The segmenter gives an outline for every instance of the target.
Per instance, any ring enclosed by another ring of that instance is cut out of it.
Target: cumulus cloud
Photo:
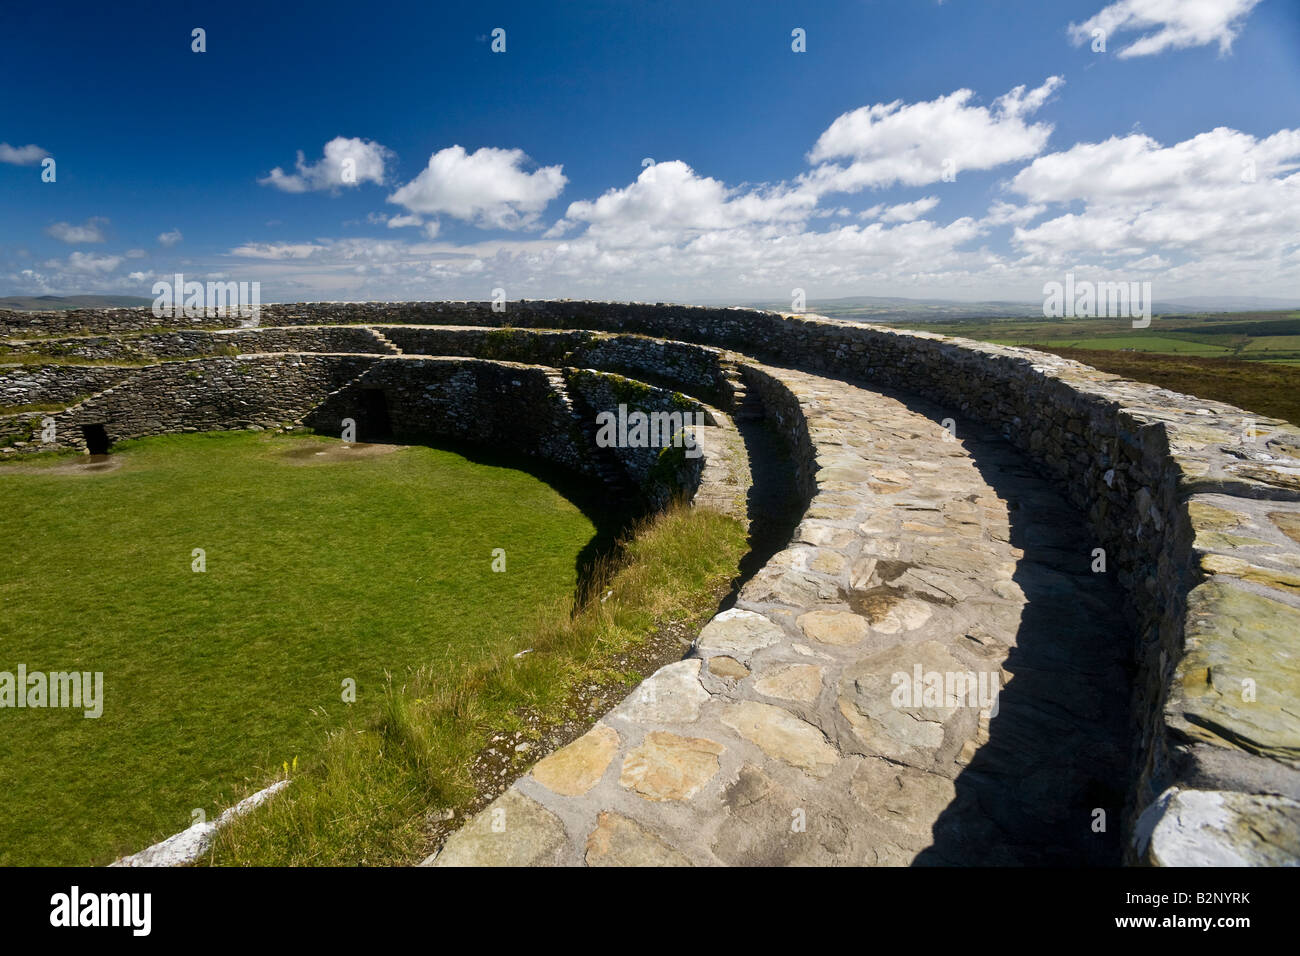
[[[682,240],[713,231],[760,223],[797,222],[807,218],[817,203],[812,191],[782,185],[765,189],[731,189],[718,180],[696,174],[687,163],[675,160],[647,166],[635,182],[625,188],[611,189],[594,201],[572,202],[564,217],[548,235],[558,235],[577,223],[589,225],[587,235],[614,247]]]
[[[1105,7],[1083,23],[1069,25],[1070,38],[1077,45],[1091,41],[1095,30],[1101,30],[1106,37],[1122,32],[1149,31],[1118,51],[1120,59],[1157,54],[1167,50],[1202,46],[1217,42],[1221,54],[1229,51],[1246,18],[1261,0],[1120,0]]]
[[[632,182],[569,204],[563,217],[539,237],[506,237],[467,243],[438,240],[439,215],[518,228],[533,223],[564,184],[560,166],[529,173],[518,150],[442,150],[419,177],[390,196],[405,211],[370,221],[425,230],[419,236],[245,244],[230,251],[247,274],[284,297],[330,294],[337,298],[485,298],[499,285],[513,297],[577,297],[751,301],[782,296],[798,286],[815,297],[863,293],[1036,300],[1045,274],[1084,269],[1097,278],[1152,278],[1168,294],[1278,294],[1300,286],[1300,237],[1291,221],[1300,193],[1300,129],[1260,137],[1221,128],[1166,146],[1139,132],[1044,153],[1051,127],[1031,121],[1060,83],[1054,77],[1033,90],[1017,87],[985,108],[972,105],[963,90],[924,104],[887,104],[856,125],[840,116],[817,141],[804,174],[777,183],[729,184],[676,159],[648,166]],[[826,196],[838,189],[911,185],[911,171],[950,151],[961,168],[1017,163],[984,215],[933,222],[940,195],[902,195],[869,208],[852,226],[835,222],[849,212]],[[991,249],[985,240],[996,227],[1010,227],[1005,246]],[[912,165],[892,166],[887,146],[912,159]]]
[[[412,213],[427,215],[445,214],[484,227],[519,229],[535,227],[541,210],[562,191],[567,182],[560,165],[541,167],[530,172],[523,168],[529,161],[523,150],[482,147],[471,154],[457,144],[431,155],[427,166],[415,179],[401,187],[388,197],[388,201],[402,206]]]
[[[231,250],[231,255],[257,259],[271,259],[271,260],[308,258],[325,246],[315,243],[247,243]]]
[[[994,101],[992,108],[970,105],[974,92],[965,88],[929,101],[904,105],[901,101],[865,106],[840,115],[820,136],[807,156],[810,162],[820,164],[800,179],[818,193],[837,191],[854,192],[866,187],[882,187],[895,184],[924,185],[942,180],[946,171],[983,170],[1035,156],[1043,150],[1052,130],[1051,124],[1026,122],[1065,81],[1055,75],[1033,90],[1019,85]]]
[[[266,176],[258,179],[259,184],[272,186],[286,192],[295,193],[314,191],[336,190],[341,187],[353,187],[365,182],[384,185],[386,164],[393,160],[393,152],[377,142],[339,136],[325,144],[322,159],[308,165],[302,150],[298,151],[295,165],[297,173],[287,174],[277,166]]]
[[[1013,224],[1022,225],[1032,220],[1043,213],[1047,207],[1041,204],[1018,205],[1013,203],[1000,201],[992,204],[983,220],[985,224],[991,226]]]
[[[46,228],[45,233],[50,236],[66,243],[75,244],[101,243],[105,241],[103,230],[109,223],[108,219],[100,217],[93,217],[80,225],[75,225],[65,222],[57,222]]]
[[[115,271],[123,261],[123,257],[110,255],[100,256],[78,252],[72,252],[64,263],[60,264],[57,260],[45,264],[47,268],[57,268],[61,265],[66,271],[83,274],[102,275]]]
[[[46,150],[34,144],[18,147],[11,146],[7,143],[0,142],[0,163],[24,166],[29,165],[34,165],[50,155]]]
[[[868,209],[859,214],[859,219],[870,220],[878,219],[884,222],[905,222],[914,221],[932,210],[939,205],[939,197],[930,196],[911,202],[892,205],[879,204]]]
[[[179,229],[174,229],[160,234],[157,238],[158,243],[165,247],[169,248],[181,242],[184,237]]]
[[[1280,262],[1300,247],[1293,216],[1300,201],[1300,129],[1283,130],[1264,138],[1221,127],[1167,147],[1147,136],[1135,134],[1098,143],[1079,143],[1067,150],[1039,157],[1009,182],[1009,189],[1037,205],[1071,206],[1071,210],[1030,228],[1016,228],[1013,241],[1028,252],[1056,259],[1084,255],[1154,255],[1179,251],[1181,256],[1241,258],[1262,263],[1274,258]]]

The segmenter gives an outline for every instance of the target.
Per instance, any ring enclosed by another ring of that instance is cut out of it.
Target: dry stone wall
[[[51,415],[56,429],[56,441],[40,445],[41,451],[52,447],[86,450],[83,426],[103,425],[110,442],[153,435],[217,430],[271,428],[300,420],[331,393],[357,376],[375,361],[373,357],[288,355],[246,358],[213,358],[165,363],[140,369],[122,382],[62,412]]]
[[[563,367],[571,366],[627,373],[649,383],[671,383],[674,388],[685,388],[721,407],[729,407],[734,394],[725,350],[644,336],[525,328],[380,326],[375,329],[405,353],[424,355],[455,355]]]
[[[433,436],[472,442],[545,459],[582,474],[596,475],[582,431],[562,388],[562,379],[542,367],[460,358],[405,358],[376,361],[367,371],[330,396],[307,415],[304,423],[324,434],[341,435],[343,419],[356,421],[356,441]],[[384,409],[387,424],[377,421],[376,402]]]
[[[131,368],[100,366],[18,365],[14,366],[0,366],[0,406],[9,406],[69,403],[103,390],[133,374],[135,370]]]
[[[1228,406],[1130,382],[1039,352],[827,319],[739,309],[558,301],[509,303],[502,313],[486,303],[315,303],[263,306],[262,326],[373,326],[398,347],[480,350],[507,338],[492,331],[400,330],[418,324],[562,331],[512,339],[558,361],[577,352],[629,368],[677,364],[674,373],[700,383],[733,383],[726,366],[737,366],[783,428],[801,466],[800,489],[810,493],[817,481],[797,400],[744,361],[746,356],[879,388],[919,395],[936,404],[941,424],[958,436],[975,423],[993,427],[1056,481],[1088,519],[1092,538],[1079,546],[1100,549],[1127,591],[1136,639],[1134,700],[1140,756],[1130,791],[1133,861],[1182,862],[1191,859],[1265,861],[1293,853],[1300,812],[1300,654],[1300,429]],[[370,368],[376,383],[390,374],[389,361],[302,356],[176,363],[146,370],[56,418],[68,424],[111,418],[120,437],[162,430],[245,427],[302,414]],[[56,314],[0,313],[0,328],[11,337],[156,330],[148,310],[96,310]],[[455,421],[445,397],[464,370],[447,366],[429,398],[405,390],[394,404],[394,421]],[[517,387],[543,403],[546,373],[524,372],[494,396],[462,376],[466,397],[498,429],[491,407]],[[267,351],[304,342],[279,329],[261,328],[228,336]],[[339,352],[342,333],[327,332],[319,347]],[[388,352],[384,347],[349,338],[358,351]],[[650,336],[678,345],[642,345],[633,337]],[[301,397],[278,397],[302,385]]]
[[[196,328],[224,328],[237,323],[226,317],[158,319],[148,308],[130,309],[111,309],[84,309],[61,311],[36,311],[0,310],[0,337],[8,338],[128,333],[158,329],[163,327],[187,329]]]
[[[689,496],[698,488],[703,474],[703,449],[694,445],[697,425],[717,425],[716,421],[705,406],[683,395],[610,373],[581,369],[566,369],[565,378],[568,393],[575,406],[580,421],[594,425],[604,416],[612,425],[615,443],[601,445],[596,434],[591,435],[592,442],[616,459],[620,470],[652,506],[661,507],[675,494],[686,492]],[[644,417],[645,434],[639,437],[635,432],[637,412]],[[618,430],[622,426],[634,440],[619,441]]]

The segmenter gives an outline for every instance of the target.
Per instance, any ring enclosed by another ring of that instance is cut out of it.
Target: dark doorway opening
[[[82,435],[90,455],[108,455],[110,442],[104,424],[90,424],[81,426]]]
[[[386,394],[382,389],[371,388],[361,390],[361,412],[357,438],[361,442],[370,443],[392,439],[392,431]]]

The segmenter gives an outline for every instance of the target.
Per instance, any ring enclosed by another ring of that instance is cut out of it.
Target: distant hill
[[[44,311],[56,311],[89,308],[138,307],[152,305],[153,299],[144,297],[116,295],[91,295],[69,296],[15,296],[0,298],[0,309]]]
[[[1158,311],[1223,312],[1243,312],[1300,309],[1300,295],[1293,299],[1283,299],[1248,296],[1200,296],[1172,300],[1156,303]]]

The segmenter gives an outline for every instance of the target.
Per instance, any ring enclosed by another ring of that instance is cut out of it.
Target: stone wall
[[[1079,548],[1099,549],[1128,592],[1137,641],[1134,710],[1139,720],[1140,766],[1134,771],[1129,817],[1147,809],[1137,829],[1133,858],[1167,862],[1196,842],[1183,829],[1266,825],[1293,817],[1300,792],[1300,669],[1294,643],[1300,631],[1300,429],[1225,405],[1125,381],[1063,359],[1028,350],[834,320],[747,310],[561,301],[509,303],[502,313],[483,303],[317,303],[263,306],[262,326],[450,324],[629,333],[737,351],[771,362],[925,397],[945,410],[940,419],[959,437],[971,421],[993,426],[1057,481],[1090,522],[1093,537]],[[302,407],[277,407],[274,394],[292,374],[285,358],[258,360],[255,386],[242,384],[234,360],[205,360],[196,385],[185,377],[192,362],[143,372],[136,392],[131,379],[111,392],[156,393],[155,385],[180,386],[180,405],[118,398],[128,433],[160,414],[169,428],[240,427]],[[515,393],[546,403],[545,371],[498,379],[491,395],[463,362],[427,368],[435,378],[420,396],[412,384],[392,402],[395,422],[451,421],[449,395],[461,395],[505,435],[511,426],[499,403],[518,411]],[[0,325],[36,334],[150,328],[149,312],[100,311],[0,315]],[[801,447],[799,406],[761,375],[749,381],[783,423],[793,447]],[[583,333],[530,339],[544,351],[579,348],[596,355],[623,347]],[[462,347],[473,350],[494,338],[458,332]],[[71,410],[78,421],[110,409],[102,395],[99,408]],[[377,385],[390,373],[384,362],[371,372]],[[805,455],[801,483],[815,481]],[[656,346],[639,346],[653,365]],[[277,412],[264,417],[251,398]],[[544,420],[518,432],[535,436]],[[656,354],[687,355],[683,345]]]
[[[621,405],[626,413],[625,422],[636,411],[651,419],[655,427],[653,435],[648,424],[644,444],[631,442],[605,447],[605,452],[618,461],[619,468],[653,507],[661,507],[676,494],[692,495],[699,486],[703,473],[702,448],[696,448],[692,456],[687,454],[687,440],[694,441],[695,424],[714,425],[716,421],[705,406],[678,393],[656,387],[612,373],[570,368],[565,371],[565,381],[569,395],[593,445],[597,444],[597,423],[606,413],[617,421]]]
[[[334,391],[348,383],[377,360],[369,357],[285,355],[249,358],[213,358],[165,363],[140,369],[119,384],[67,410],[51,415],[55,422],[57,439],[40,449],[67,448],[86,450],[81,426],[102,424],[111,442],[157,434],[253,428],[270,428],[298,421]]]
[[[397,350],[374,331],[366,328],[333,326],[210,330],[182,330],[166,332],[147,332],[113,336],[105,335],[81,336],[46,339],[13,339],[4,346],[9,353],[39,355],[81,360],[124,360],[142,362],[159,359],[200,357],[241,353],[300,352],[391,354]]]
[[[227,330],[213,333],[200,333],[207,336],[212,350],[220,350],[224,345],[241,353],[302,352],[377,354],[395,354],[397,349],[374,331],[366,328],[333,327],[269,328]]]
[[[525,328],[382,326],[376,329],[405,353],[425,355],[455,355],[560,367],[572,366],[627,373],[643,381],[683,388],[724,408],[730,408],[732,396],[725,351],[715,348],[641,336]]]
[[[477,443],[502,452],[519,453],[542,458],[582,474],[596,475],[584,435],[565,396],[561,378],[541,367],[459,358],[407,358],[381,361],[311,411],[303,422],[323,434],[340,435],[344,418],[356,421],[358,442],[389,437],[376,433],[375,401],[385,408],[393,438],[441,437]]]
[[[0,366],[0,406],[12,406],[66,403],[70,404],[118,383],[135,372],[132,368],[105,366],[20,365],[16,366]]]
[[[766,371],[751,365],[742,365],[741,372],[746,389],[760,395],[766,418],[774,425],[784,441],[788,455],[795,468],[795,483],[804,509],[811,500],[817,489],[816,474],[817,470],[816,453],[798,397],[780,380]]]
[[[584,331],[565,331],[470,328],[448,328],[409,326],[379,326],[381,333],[405,353],[416,355],[461,356],[560,367],[573,363],[566,360],[573,350],[590,341],[594,335]]]
[[[60,311],[25,311],[0,309],[0,337],[58,336],[129,333],[164,328],[223,328],[239,324],[238,320],[218,317],[208,318],[156,318],[149,308],[83,309]]]

